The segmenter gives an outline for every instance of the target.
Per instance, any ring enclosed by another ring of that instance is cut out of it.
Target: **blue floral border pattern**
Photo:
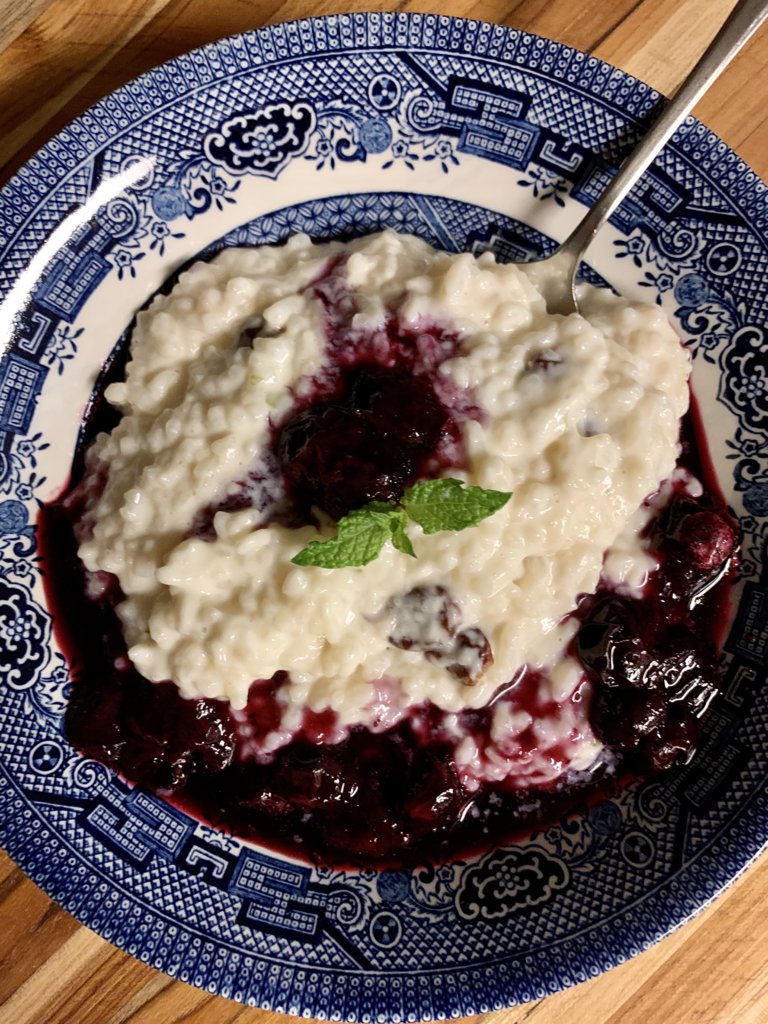
[[[370,192],[321,198],[248,220],[213,246],[273,242],[301,229],[318,236],[358,234],[390,224],[412,231],[447,249],[491,250],[504,261],[546,252],[553,243],[526,224],[439,196],[439,185],[471,155],[509,167],[518,187],[541,203],[593,202],[657,99],[648,87],[596,60],[551,42],[485,24],[429,15],[344,15],[298,22],[223,41],[164,66],[109,97],[50,143],[2,192],[0,286],[4,295],[56,222],[109,177],[129,169],[149,147],[157,158],[70,238],[48,266],[29,305],[19,312],[0,374],[0,839],[20,864],[60,903],[114,943],[175,976],[249,1004],[322,1017],[394,1021],[481,1012],[544,995],[623,960],[686,918],[731,879],[767,842],[768,709],[764,684],[768,650],[768,371],[765,364],[768,257],[765,187],[710,133],[691,119],[616,216],[615,258],[636,269],[638,283],[675,315],[695,357],[719,369],[719,401],[737,422],[728,453],[745,512],[745,588],[727,647],[723,688],[700,751],[688,766],[515,845],[475,860],[406,872],[348,872],[311,869],[253,849],[125,783],[73,752],[61,733],[70,670],[50,642],[51,623],[40,596],[34,522],[50,438],[37,426],[37,398],[76,361],[84,336],[79,314],[96,290],[136,279],[146,256],[184,238],[195,218],[237,206],[246,177],[277,179],[295,162],[325,173],[346,166],[433,170],[436,194]]]

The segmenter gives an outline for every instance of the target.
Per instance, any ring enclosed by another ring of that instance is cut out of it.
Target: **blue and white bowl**
[[[503,260],[523,260],[564,238],[599,192],[660,98],[648,86],[596,59],[549,41],[496,26],[429,15],[371,14],[332,17],[277,26],[216,43],[157,69],[102,101],[49,143],[0,193],[0,339],[0,841],[26,872],[66,909],[119,947],[178,978],[249,1004],[323,1018],[396,1021],[470,1014],[536,998],[596,974],[644,949],[706,904],[759,854],[768,841],[768,694],[763,686],[768,655],[768,358],[768,206],[765,185],[711,132],[691,118],[589,251],[592,270],[621,292],[661,303],[694,355],[694,377],[720,482],[745,531],[738,611],[726,645],[723,691],[693,763],[595,808],[586,817],[472,861],[405,873],[313,870],[219,833],[77,755],[62,734],[70,674],[52,635],[36,558],[36,509],[64,486],[93,380],[137,310],[174,270],[195,255],[228,244],[274,242],[300,230],[321,237],[362,234],[386,225],[411,231],[448,250],[494,250]]]

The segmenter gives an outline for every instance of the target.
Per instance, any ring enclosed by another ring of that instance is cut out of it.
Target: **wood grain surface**
[[[191,48],[235,32],[293,18],[351,10],[432,11],[487,20],[545,35],[600,56],[668,93],[675,88],[733,5],[732,0],[419,0],[351,0],[344,5],[325,0],[157,0],[0,0],[0,180],[4,181],[56,131],[102,96],[144,71]],[[474,1019],[493,1024],[762,1024],[768,1023],[768,858],[763,858],[712,906],[651,950],[590,982],[535,1003]],[[55,905],[0,853],[0,1024],[269,1024],[287,1020],[279,1015],[243,1007],[171,980],[107,944]],[[768,35],[767,28],[749,44],[695,111],[766,180],[768,170]]]

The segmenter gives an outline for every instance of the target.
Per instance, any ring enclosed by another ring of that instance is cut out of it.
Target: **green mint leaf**
[[[337,522],[337,534],[326,540],[311,542],[291,560],[297,565],[330,568],[361,566],[368,564],[377,557],[387,540],[398,550],[412,557],[417,557],[406,529],[409,518],[419,524],[426,534],[447,530],[457,531],[476,525],[502,507],[511,497],[510,493],[464,485],[463,481],[448,478],[425,481],[406,489],[401,505],[379,502],[373,502],[349,513]]]
[[[392,539],[394,543],[396,533],[404,532],[405,512],[400,508],[379,502],[374,502],[362,508],[354,510],[337,522],[337,535],[324,541],[313,541],[293,558],[292,562],[299,565],[335,568],[367,565],[376,558],[387,540]]]
[[[476,525],[505,505],[511,496],[511,492],[502,492],[474,486],[465,486],[463,482],[452,478],[443,478],[420,482],[406,489],[402,503],[409,517],[421,526],[426,535],[445,530],[459,531]]]
[[[379,512],[388,516],[391,534],[390,538],[395,548],[408,555],[417,557],[406,531],[408,520],[407,512],[399,505],[392,503],[374,501],[363,507],[365,511]]]
[[[392,520],[392,534],[391,539],[395,548],[403,553],[415,558],[416,554],[406,531],[407,517],[403,509],[397,509],[401,514],[401,518],[397,520]]]

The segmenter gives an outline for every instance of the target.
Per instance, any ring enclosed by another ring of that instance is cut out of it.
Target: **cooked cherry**
[[[678,718],[670,716],[659,728],[654,730],[645,738],[638,751],[638,759],[645,757],[644,770],[663,771],[689,759],[698,740],[701,730],[701,724],[691,713],[684,709]]]
[[[666,704],[662,695],[657,692],[642,693],[632,687],[598,690],[592,705],[592,723],[596,733],[601,740],[618,751],[628,751],[635,747],[640,739],[662,724],[666,715]]]
[[[445,434],[451,430],[450,415],[442,406],[428,377],[410,377],[400,371],[373,366],[352,368],[343,380],[341,393],[329,400],[318,401],[288,419],[280,428],[276,443],[277,455],[293,498],[301,508],[319,507],[336,519],[374,500],[394,502],[401,498],[406,487],[423,473],[430,458],[434,457]]]
[[[719,567],[733,552],[736,542],[733,528],[720,516],[708,511],[701,511],[686,515],[679,524],[678,538],[685,547],[694,565],[701,570],[707,570]]]

